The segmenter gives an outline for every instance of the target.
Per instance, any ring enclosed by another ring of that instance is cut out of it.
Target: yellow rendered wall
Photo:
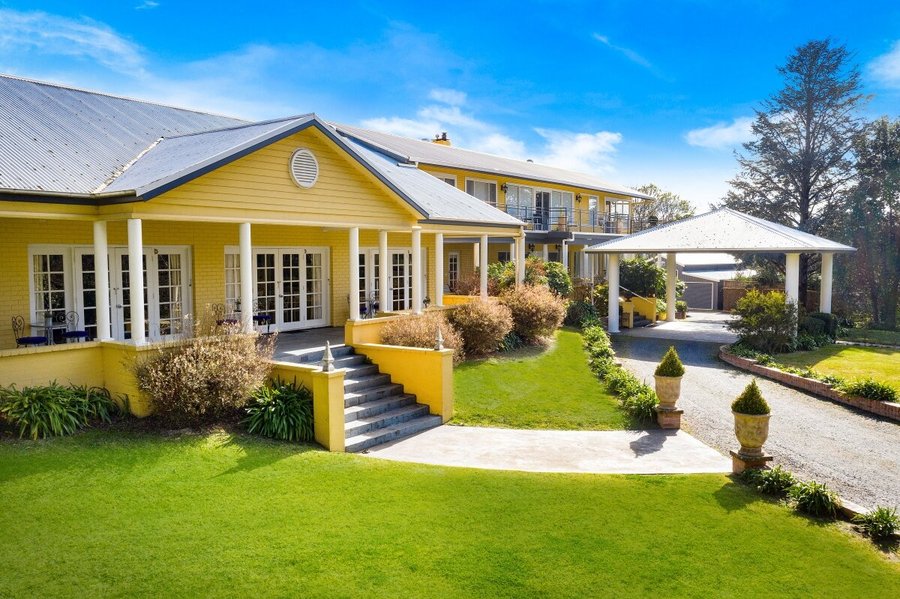
[[[63,385],[81,385],[94,386],[103,385],[103,365],[100,344],[96,342],[59,345],[45,347],[37,347],[0,351],[0,388],[13,384],[20,388],[25,386],[44,385],[54,380]]]
[[[307,222],[364,225],[370,224],[397,225],[412,225],[420,216],[328,138],[316,129],[310,128],[274,143],[159,196],[146,203],[130,205],[136,212],[195,215],[202,214],[251,220],[301,219]],[[314,154],[319,165],[319,178],[311,188],[305,189],[295,184],[289,173],[289,163],[293,152],[299,148],[306,148]]]

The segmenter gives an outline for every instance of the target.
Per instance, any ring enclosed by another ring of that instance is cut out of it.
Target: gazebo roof
[[[722,252],[735,253],[754,252],[802,253],[835,252],[854,252],[855,248],[727,208],[720,208],[710,212],[659,226],[634,234],[591,246],[585,251],[597,253],[683,253]]]

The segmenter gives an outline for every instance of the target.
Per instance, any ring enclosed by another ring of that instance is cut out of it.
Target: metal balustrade
[[[660,223],[653,219],[639,219],[633,218],[628,214],[609,214],[591,210],[581,209],[571,209],[564,207],[553,207],[541,209],[532,207],[511,206],[506,206],[505,212],[526,223],[528,230],[552,232],[579,232],[626,235],[650,228]]]

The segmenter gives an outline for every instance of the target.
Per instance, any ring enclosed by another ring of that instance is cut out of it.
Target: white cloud
[[[467,95],[465,92],[457,90],[444,88],[437,88],[431,90],[429,93],[429,98],[438,102],[454,106],[461,106],[466,103]]]
[[[617,132],[602,131],[594,133],[575,132],[535,128],[535,131],[547,142],[543,154],[535,158],[536,162],[580,172],[601,174],[614,171],[612,159],[616,151],[616,147],[622,140],[622,135]]]
[[[874,59],[868,66],[868,72],[875,80],[886,86],[893,87],[900,87],[900,41],[896,41],[893,45],[890,51]]]
[[[135,6],[135,10],[151,10],[159,7],[160,3],[153,0],[144,0],[143,2]]]
[[[652,70],[654,67],[652,63],[632,49],[612,43],[607,36],[596,33],[594,33],[593,38],[613,50],[625,56],[628,60],[645,68]]]
[[[714,149],[723,149],[730,148],[749,141],[753,140],[752,125],[755,120],[751,117],[737,117],[730,123],[722,122],[708,127],[691,130],[685,134],[685,140],[689,145]]]
[[[380,117],[363,120],[361,123],[362,127],[382,132],[415,139],[432,139],[435,134],[440,130],[441,126],[440,122],[418,120],[399,117]]]
[[[139,46],[121,36],[105,24],[85,18],[74,20],[38,11],[24,12],[0,8],[0,52],[21,53],[30,50],[42,53],[92,60],[114,71],[134,77],[146,75],[144,68],[145,61]]]

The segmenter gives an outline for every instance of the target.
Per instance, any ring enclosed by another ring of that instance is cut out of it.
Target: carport
[[[678,253],[784,253],[786,257],[785,290],[788,301],[798,304],[799,298],[800,253],[821,253],[820,311],[831,313],[833,258],[835,253],[854,252],[855,248],[727,208],[720,208],[710,212],[652,228],[635,234],[598,244],[585,249],[587,253],[608,255],[607,281],[609,286],[608,330],[612,333],[619,333],[619,262],[621,254],[667,254],[667,301],[666,318],[671,321],[675,319],[676,258]]]

